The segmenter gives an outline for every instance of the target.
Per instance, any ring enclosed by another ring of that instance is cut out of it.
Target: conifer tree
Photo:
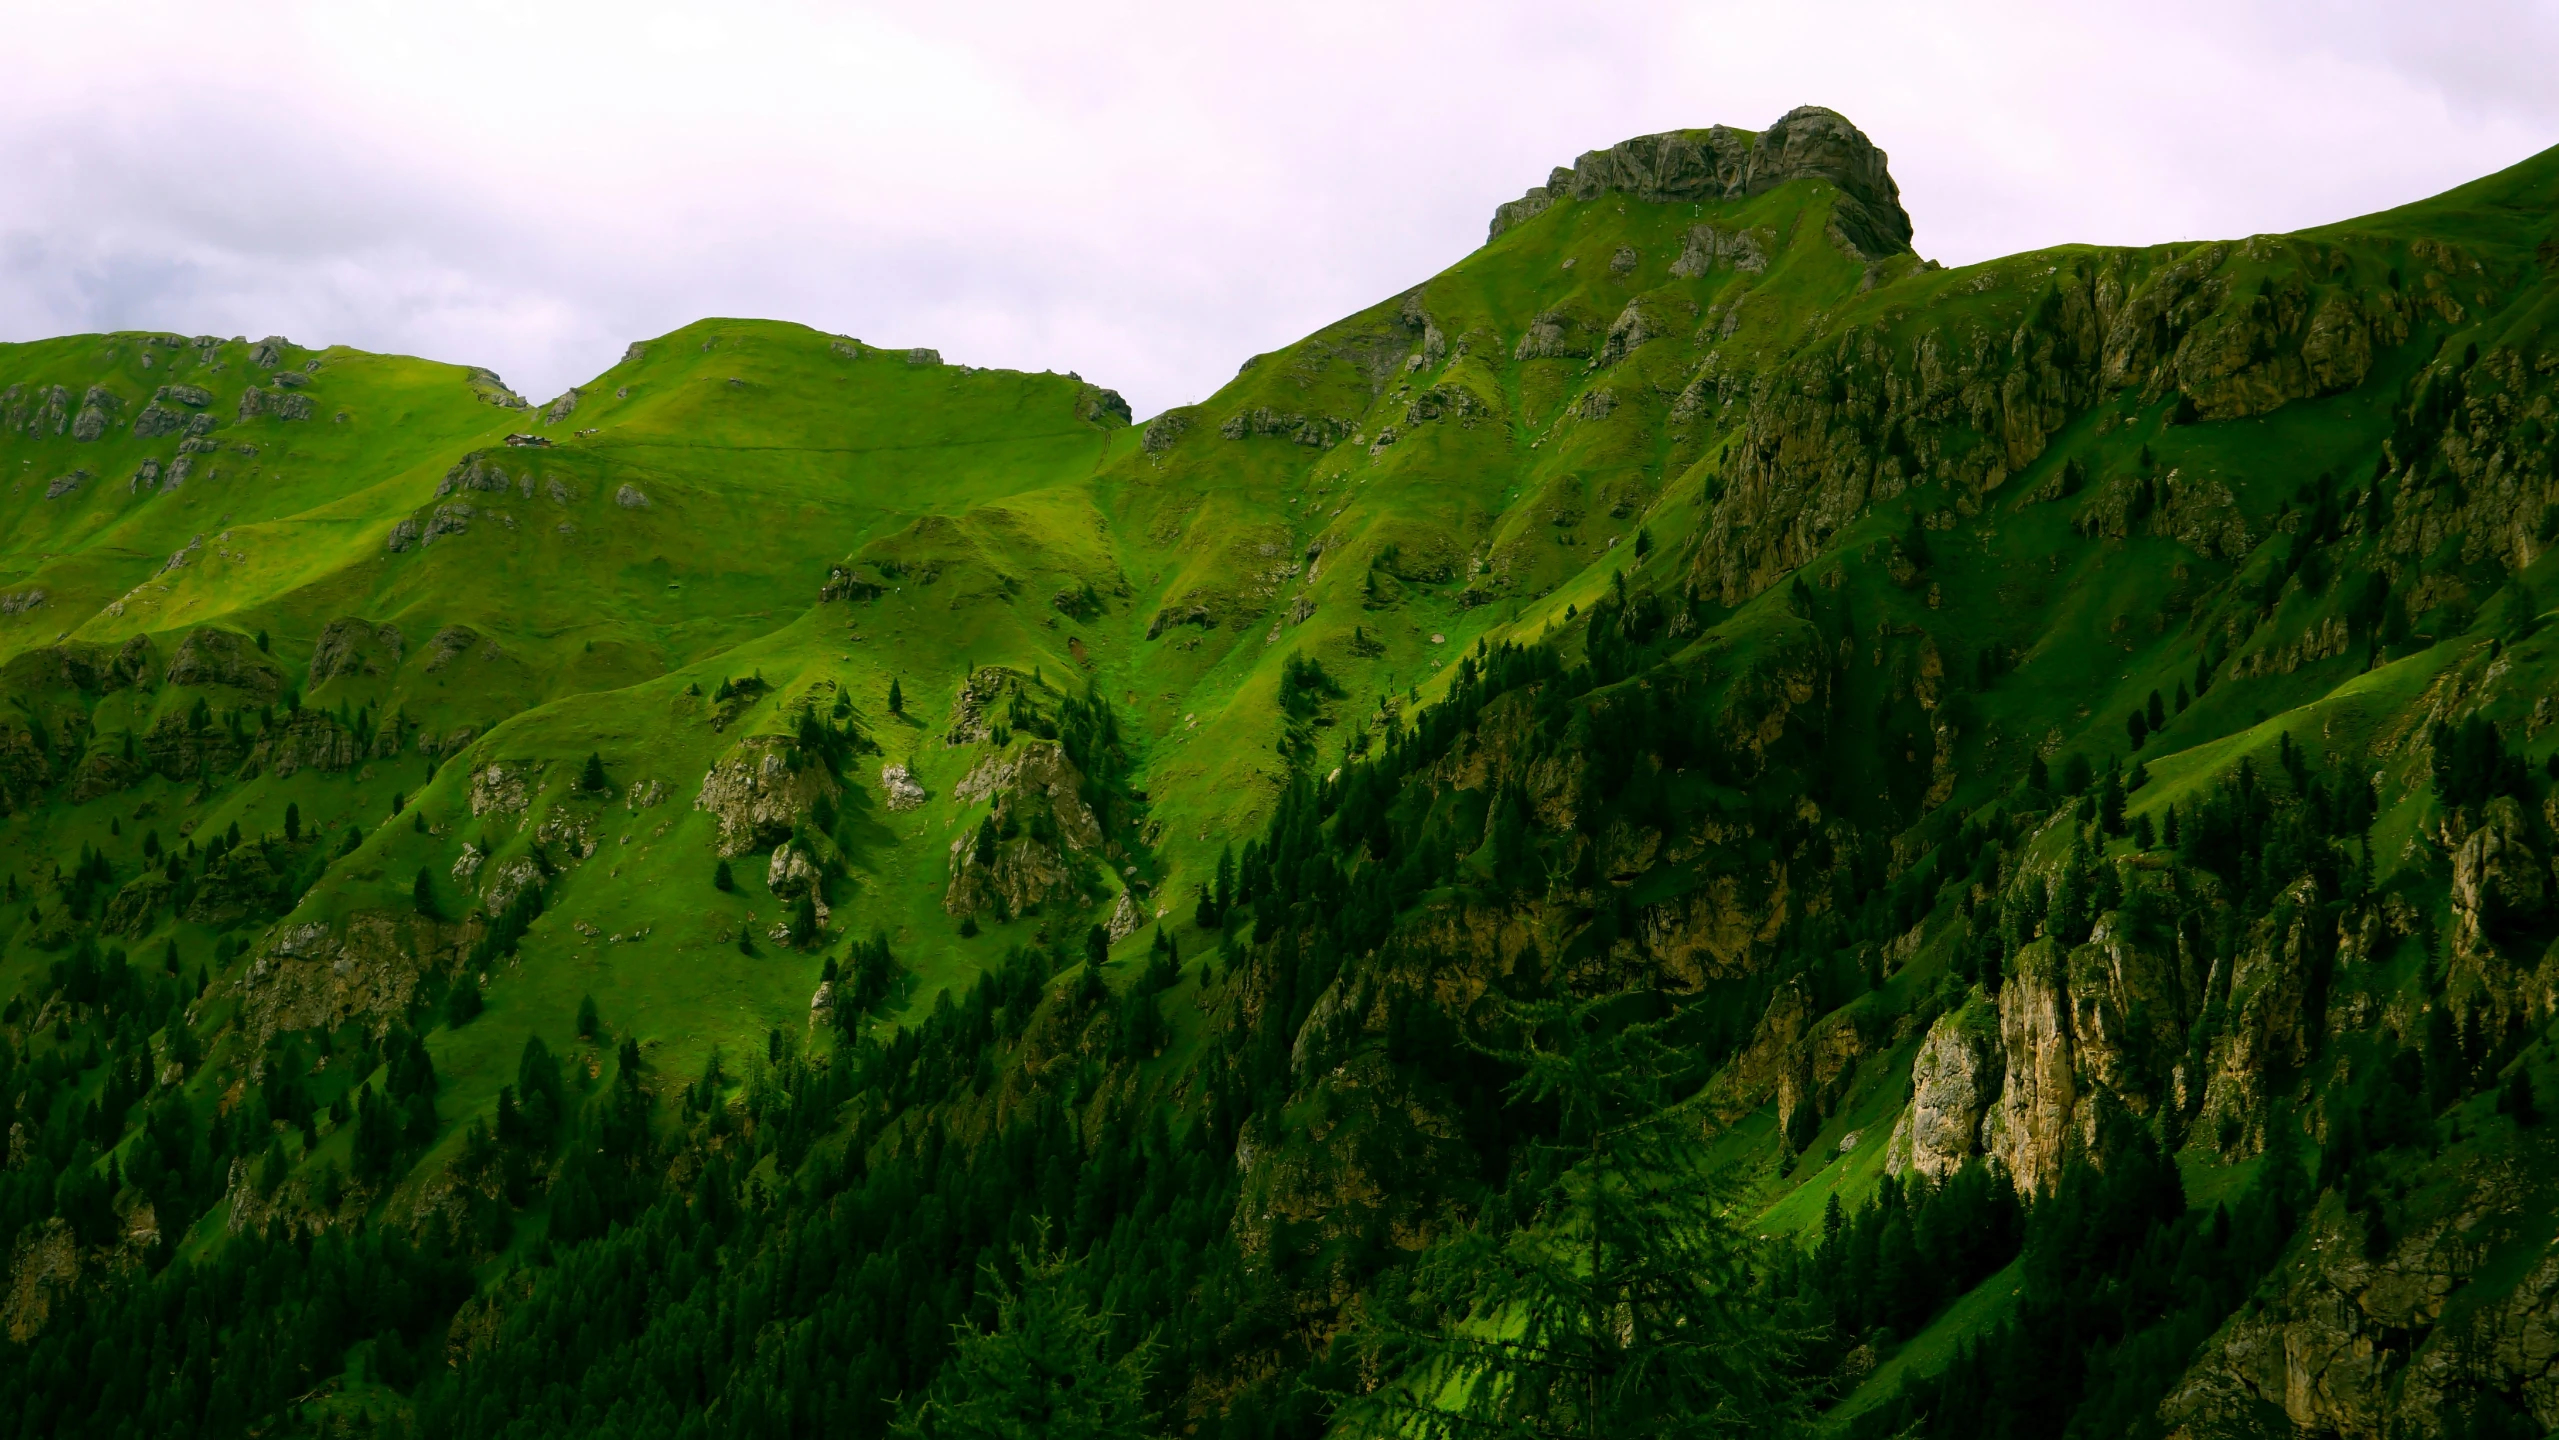
[[[904,1440],[1119,1440],[1150,1434],[1143,1398],[1156,1345],[1150,1337],[1115,1356],[1110,1336],[1111,1317],[1094,1311],[1080,1293],[1080,1276],[1054,1254],[1017,1252],[1022,1275],[1019,1287],[1008,1285],[989,1266],[984,1280],[995,1301],[996,1322],[990,1329],[964,1322],[953,1327],[953,1349],[926,1396],[899,1417],[893,1432]]]
[[[891,714],[903,715],[903,700],[902,691],[899,681],[893,677],[890,684],[887,697],[887,707]]]
[[[1805,1396],[1792,1378],[1795,1338],[1778,1324],[1755,1279],[1749,1242],[1730,1224],[1706,1165],[1700,1092],[1675,1101],[1674,1090],[1699,1085],[1646,992],[1507,1006],[1523,1046],[1493,1053],[1522,1071],[1509,1096],[1519,1106],[1550,1107],[1560,1120],[1553,1140],[1533,1142],[1551,1175],[1535,1213],[1513,1228],[1489,1217],[1426,1257],[1403,1304],[1385,1306],[1359,1337],[1371,1371],[1391,1378],[1346,1407],[1351,1433],[1404,1436],[1754,1436],[1784,1433],[1805,1413]]]
[[[602,792],[608,785],[599,753],[591,751],[584,764],[580,780],[581,788],[590,792]]]

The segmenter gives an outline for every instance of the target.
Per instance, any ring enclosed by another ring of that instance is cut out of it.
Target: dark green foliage
[[[591,793],[604,791],[609,787],[600,753],[590,752],[583,765],[579,781],[580,789]]]
[[[448,991],[444,1006],[445,1019],[448,1025],[457,1029],[468,1024],[484,1011],[485,1003],[476,977],[466,975],[455,982]]]
[[[602,1032],[602,1024],[597,1006],[592,996],[581,996],[576,1014],[575,1032],[580,1038],[591,1039],[599,1037]]]
[[[1084,1278],[1054,1253],[1024,1253],[1014,1257],[1021,1283],[1012,1285],[992,1266],[982,1278],[981,1298],[994,1312],[991,1326],[962,1321],[954,1327],[950,1356],[927,1393],[901,1414],[892,1434],[917,1440],[1130,1440],[1152,1433],[1144,1398],[1155,1346],[1149,1339],[1130,1346],[1114,1340],[1112,1318],[1094,1311],[1084,1297]]]
[[[2526,800],[2530,799],[2530,774],[2520,755],[2506,748],[2496,723],[2475,713],[2453,724],[2438,722],[2430,728],[2431,776],[2437,798],[2448,807],[2475,807],[2496,796],[2507,795]]]
[[[1501,1028],[1521,1038],[1504,1056],[1520,1071],[1509,1092],[1514,1104],[1551,1109],[1559,1120],[1552,1139],[1535,1143],[1547,1181],[1527,1196],[1533,1208],[1514,1225],[1489,1217],[1428,1257],[1412,1284],[1362,1337],[1361,1372],[1381,1378],[1350,1413],[1356,1434],[1782,1434],[1799,1418],[1805,1398],[1794,1377],[1796,1355],[1754,1277],[1750,1245],[1734,1231],[1707,1174],[1698,1109],[1680,1099],[1700,1078],[1651,996],[1628,994],[1570,1004],[1538,1001],[1505,1017]]]
[[[412,902],[417,914],[431,920],[441,920],[442,912],[436,895],[434,874],[431,867],[422,867],[417,871],[412,888]]]
[[[723,893],[732,893],[735,889],[734,875],[728,862],[724,859],[715,862],[712,882],[715,889]]]
[[[885,705],[891,714],[904,715],[904,700],[899,681],[894,676],[890,682]]]
[[[2290,1151],[2270,1151],[2259,1184],[2233,1208],[2187,1210],[2175,1162],[2137,1134],[2102,1172],[2079,1162],[2067,1165],[2055,1189],[2026,1212],[2021,1251],[2022,1290],[2015,1319],[1964,1345],[1944,1372],[1906,1381],[1889,1401],[1859,1417],[1850,1432],[1857,1437],[2015,1435],[2150,1436],[2153,1410],[2194,1352],[2280,1254],[2306,1204],[2305,1177]]]

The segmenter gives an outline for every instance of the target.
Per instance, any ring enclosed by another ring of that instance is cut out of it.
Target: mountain
[[[1883,152],[1833,111],[1802,108],[1765,131],[1679,130],[1588,153],[1494,213],[1483,248],[1142,425],[1109,389],[764,321],[699,321],[538,408],[483,370],[267,340],[122,333],[0,348],[0,1087],[12,1120],[0,1220],[11,1269],[0,1363],[26,1433],[992,1433],[1283,1435],[1812,1427],[1838,1434],[2539,1434],[2559,1423],[2545,1352],[2559,1317],[2559,1158],[2540,1124],[2559,986],[2559,649],[2543,626],[2559,529],[2559,150],[2409,207],[2296,234],[2142,248],[2062,247],[1951,270],[1921,258]]]

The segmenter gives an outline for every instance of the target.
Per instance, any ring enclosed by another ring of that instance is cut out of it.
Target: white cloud
[[[710,314],[766,314],[986,364],[1075,370],[1124,390],[1142,413],[1206,395],[1243,359],[1423,278],[1479,243],[1489,211],[1583,149],[1680,124],[1763,125],[1800,102],[1840,108],[1890,151],[1925,252],[1956,263],[2065,240],[2129,243],[2300,227],[2405,202],[2513,162],[2559,137],[2559,96],[2540,71],[2559,43],[2559,3],[2222,5],[1314,3],[1280,9],[1165,5],[279,4],[0,5],[0,127],[0,337],[128,326],[291,336],[491,365],[529,394],[550,395],[611,364],[625,342]]]

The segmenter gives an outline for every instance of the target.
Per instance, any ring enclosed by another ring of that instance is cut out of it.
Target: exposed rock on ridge
[[[1650,203],[1716,200],[1754,196],[1798,178],[1822,178],[1837,184],[1842,194],[1833,219],[1851,245],[1873,260],[1911,249],[1912,227],[1887,168],[1887,156],[1843,116],[1820,106],[1795,108],[1760,135],[1724,126],[1636,137],[1605,150],[1584,153],[1571,168],[1555,168],[1545,185],[1497,208],[1489,229],[1488,242],[1563,199],[1588,200],[1613,191]]]

